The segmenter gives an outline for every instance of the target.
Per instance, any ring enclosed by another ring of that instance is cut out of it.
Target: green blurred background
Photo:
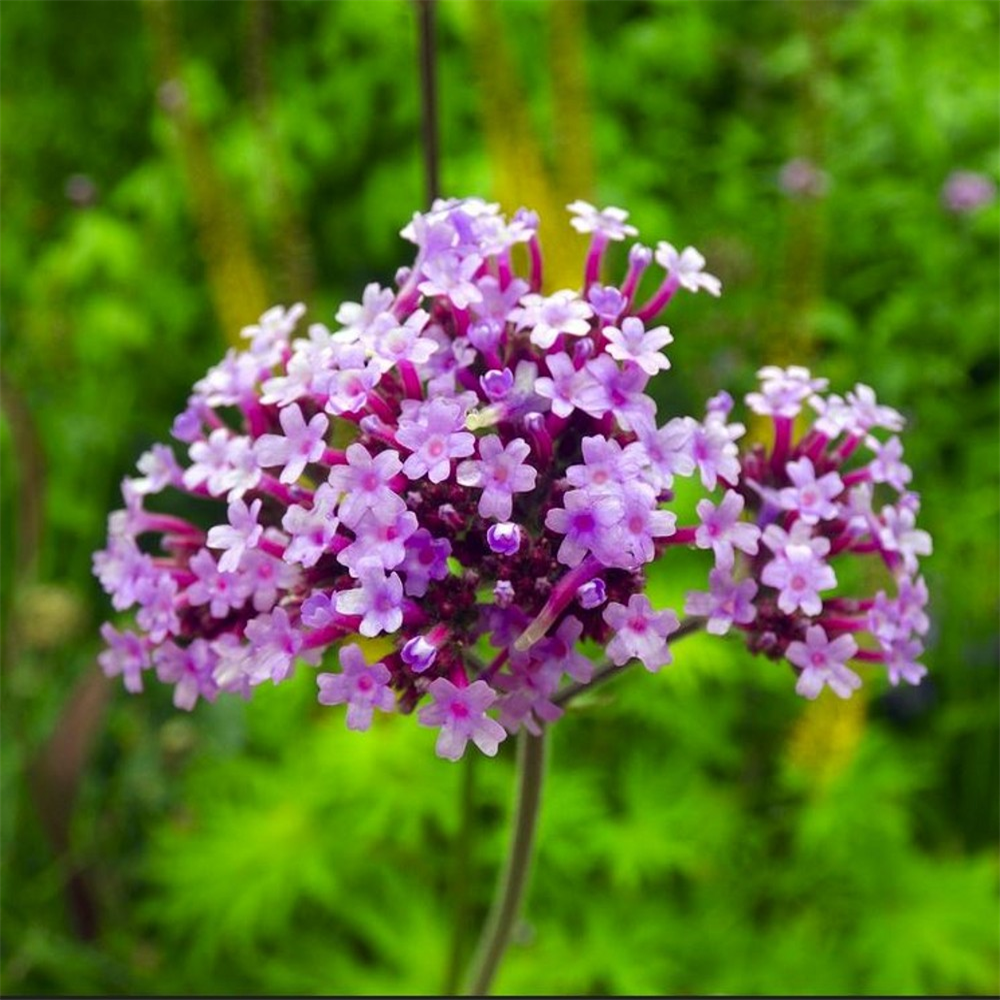
[[[852,701],[797,699],[789,672],[724,640],[687,639],[663,674],[626,676],[555,726],[537,865],[524,920],[496,984],[500,993],[994,993],[998,991],[998,204],[955,213],[942,200],[942,184],[958,168],[998,177],[998,5],[988,0],[941,2],[439,2],[436,6],[443,191],[539,209],[554,282],[577,281],[585,243],[569,229],[563,205],[577,197],[628,208],[646,242],[695,243],[726,286],[721,301],[693,295],[670,306],[673,369],[657,383],[661,416],[693,412],[717,389],[745,393],[762,363],[809,363],[841,392],[864,380],[910,419],[906,447],[936,551],[926,566],[934,617],[924,686],[894,691],[876,675]],[[323,322],[370,280],[388,281],[410,254],[397,231],[424,202],[415,8],[408,0],[228,3],[5,3],[0,18],[2,141],[2,813],[2,989],[8,993],[435,993],[451,986],[490,898],[507,833],[513,753],[454,766],[433,756],[433,733],[406,719],[382,719],[366,737],[346,732],[341,713],[316,706],[311,670],[284,686],[178,714],[158,683],[134,699],[97,671],[98,625],[111,610],[89,573],[122,477],[151,442],[164,439],[193,382],[267,305],[303,299]],[[676,599],[708,569],[703,553],[654,573],[657,598]]]

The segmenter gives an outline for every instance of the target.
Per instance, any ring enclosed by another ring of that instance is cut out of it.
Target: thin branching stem
[[[620,665],[606,663],[597,669],[590,681],[583,683],[577,682],[569,685],[559,692],[551,699],[554,704],[563,707],[580,694],[591,691],[622,673],[638,661],[631,659]],[[676,631],[669,636],[671,646],[680,639],[700,629],[704,623],[699,619],[684,619]]]
[[[544,729],[537,737],[522,729],[518,737],[517,785],[512,836],[509,851],[494,900],[480,939],[463,991],[465,996],[482,996],[488,993],[515,926],[529,875],[541,798],[541,792],[545,765],[547,736]]]
[[[545,763],[547,731],[543,728],[537,737],[522,729],[518,738],[517,783],[513,828],[509,851],[492,905],[481,935],[463,990],[464,996],[485,996],[489,991],[514,929],[529,876],[540,804]],[[570,685],[551,700],[562,707],[579,694],[603,684],[627,669],[636,660],[630,660],[621,665],[607,664],[597,670],[589,683]],[[702,620],[686,619],[671,636],[671,644],[703,627]]]

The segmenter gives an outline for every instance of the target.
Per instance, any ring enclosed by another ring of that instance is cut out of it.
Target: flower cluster
[[[946,208],[956,214],[968,214],[993,203],[997,194],[996,184],[989,176],[971,171],[957,170],[950,173],[941,189],[941,199]]]
[[[680,626],[674,611],[654,608],[643,592],[643,567],[673,544],[697,545],[716,554],[709,593],[690,595],[688,612],[707,617],[709,632],[745,629],[755,649],[786,657],[801,670],[799,689],[812,696],[824,682],[842,694],[855,683],[848,659],[884,659],[893,679],[915,680],[926,593],[914,563],[930,544],[914,526],[916,507],[896,437],[881,445],[867,432],[899,421],[861,386],[847,401],[817,396],[822,385],[799,369],[769,370],[749,405],[774,417],[778,432],[773,453],[737,449],[743,426],[727,421],[732,402],[724,393],[712,400],[703,421],[681,416],[660,424],[646,387],[651,376],[669,367],[670,330],[652,322],[679,289],[721,291],[697,250],[633,245],[621,283],[602,284],[607,247],[637,233],[622,210],[572,203],[572,226],[591,238],[581,288],[545,293],[537,217],[523,209],[508,220],[492,204],[470,199],[437,202],[401,232],[417,248],[414,266],[399,271],[394,289],[369,284],[360,302],[341,305],[332,330],[317,322],[298,334],[305,307],[274,308],[243,332],[247,348],[231,351],[199,381],[171,431],[186,453],[183,464],[169,445],[154,445],[123,484],[124,509],[110,515],[108,547],[94,556],[95,571],[118,611],[136,608],[133,628],[103,627],[102,667],[137,692],[148,670],[175,687],[175,705],[188,709],[225,691],[247,696],[262,682],[281,683],[301,661],[316,666],[336,646],[340,670],[318,674],[319,702],[347,706],[347,726],[365,730],[377,711],[417,712],[419,723],[438,728],[437,754],[457,760],[470,741],[491,756],[508,733],[556,720],[561,689],[590,681],[596,665],[578,649],[582,638],[598,643],[615,666],[637,658],[651,672],[672,661],[667,641]],[[819,599],[837,581],[828,557],[866,551],[880,554],[899,579],[895,597]],[[670,505],[675,477],[698,475],[706,490],[724,489],[720,504],[702,501],[699,526],[679,526]],[[793,447],[791,425],[806,398],[820,411],[814,427]],[[898,488],[899,500],[876,515],[871,507],[876,483]],[[654,262],[663,272],[651,297],[637,302],[638,283]],[[356,636],[388,638],[386,654],[371,664]],[[840,476],[842,465],[861,444],[875,451],[871,463]],[[867,627],[881,649],[858,650],[852,635]],[[188,495],[183,507],[167,513],[170,493]]]
[[[912,471],[902,462],[903,448],[897,433],[882,441],[873,431],[899,432],[904,424],[899,412],[878,403],[870,386],[859,385],[845,397],[824,393],[827,383],[800,366],[765,368],[758,373],[761,390],[747,394],[746,403],[754,413],[773,422],[773,446],[752,445],[739,457],[740,473],[729,481],[719,505],[703,499],[696,508],[701,522],[691,537],[697,546],[715,551],[709,591],[689,594],[685,611],[707,618],[707,631],[722,635],[735,626],[743,631],[752,650],[788,660],[798,673],[797,692],[814,699],[825,685],[844,698],[862,683],[848,661],[883,663],[891,683],[918,683],[926,671],[916,660],[924,652],[920,637],[928,632],[927,588],[918,570],[919,558],[931,552],[931,536],[915,526],[920,498],[908,489]],[[881,588],[874,596],[843,593],[837,574],[860,556],[875,560],[895,589],[891,595]],[[726,396],[713,401],[717,420],[723,420],[733,403]],[[805,422],[807,404],[813,412],[798,440],[794,440],[796,420]]]

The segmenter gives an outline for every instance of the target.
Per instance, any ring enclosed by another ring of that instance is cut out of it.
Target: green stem
[[[545,761],[546,735],[544,730],[536,737],[522,729],[518,739],[517,775],[518,779],[513,832],[510,849],[493,904],[482,933],[463,991],[466,996],[482,996],[488,993],[500,962],[507,948],[519,911],[529,874],[539,810]]]
[[[469,753],[461,762],[460,823],[453,855],[453,884],[452,889],[454,906],[451,945],[443,995],[448,996],[455,994],[459,985],[464,957],[467,950],[467,940],[470,923],[469,902],[469,887],[471,880],[471,851],[475,802],[475,770],[477,755]]]

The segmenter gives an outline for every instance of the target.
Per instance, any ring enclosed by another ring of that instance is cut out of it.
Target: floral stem
[[[470,921],[468,888],[471,881],[471,851],[475,805],[475,768],[477,755],[467,754],[461,763],[462,769],[460,795],[460,824],[453,853],[453,901],[454,905],[451,946],[443,995],[447,996],[454,995],[459,985],[463,961],[467,948],[467,938]]]
[[[463,991],[465,996],[482,996],[488,993],[497,969],[509,943],[528,879],[539,810],[546,753],[546,734],[544,728],[538,737],[522,730],[518,737],[517,786],[513,832],[509,850],[496,895],[478,944]]]

